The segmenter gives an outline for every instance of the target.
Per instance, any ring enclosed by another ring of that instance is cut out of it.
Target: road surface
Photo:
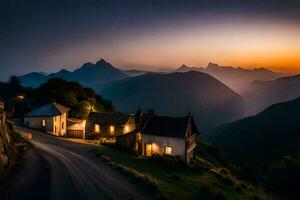
[[[130,183],[116,172],[112,170],[89,150],[96,146],[67,141],[63,139],[47,135],[38,131],[31,130],[33,137],[31,142],[36,146],[26,154],[24,161],[23,169],[15,172],[4,185],[2,189],[5,188],[6,193],[2,194],[2,198],[9,199],[49,199],[58,200],[95,199],[143,199]],[[18,132],[25,134],[25,129],[21,128],[17,128]]]

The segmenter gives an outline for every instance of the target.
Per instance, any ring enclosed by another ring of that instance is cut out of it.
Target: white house
[[[38,129],[57,136],[66,136],[67,132],[67,120],[69,108],[68,108],[57,103],[50,103],[46,105],[45,105],[34,110],[25,115],[24,120],[25,125],[30,128]]]
[[[148,117],[140,133],[141,134],[141,138],[142,154],[146,156],[150,156],[154,154],[165,155],[178,156],[188,164],[194,156],[194,150],[196,146],[196,136],[199,132],[194,121],[192,116],[189,115],[185,117],[154,116]]]

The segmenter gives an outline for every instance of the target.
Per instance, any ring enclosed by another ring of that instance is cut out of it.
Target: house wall
[[[63,113],[63,114],[53,117],[53,134],[59,136],[66,136],[67,130],[67,113]]]
[[[178,156],[185,161],[186,157],[186,152],[185,139],[183,138],[178,138],[164,137],[160,136],[148,135],[142,134],[142,143],[144,148],[145,144],[152,144],[152,153],[155,154],[164,155],[164,147],[167,146],[171,146],[172,148],[172,155],[174,156]]]
[[[44,131],[49,132],[54,135],[59,136],[66,136],[67,124],[66,122],[67,118],[67,113],[64,113],[64,114],[56,116],[50,117],[25,117],[24,120],[25,125],[27,125],[27,122],[29,122],[29,127],[32,128],[38,129]],[[45,120],[46,122],[46,126],[44,127],[42,127],[42,120]]]
[[[27,125],[29,121],[29,126],[30,128],[39,129],[45,131],[53,132],[54,131],[53,126],[53,117],[25,117],[24,120],[25,125]],[[44,127],[42,127],[42,120],[45,120],[46,122],[46,126]]]
[[[108,136],[112,136],[119,135],[131,132],[136,129],[135,120],[134,122],[134,117],[129,117],[129,119],[126,124],[118,125],[112,123],[112,124],[101,124],[93,122],[88,120],[86,123],[86,126],[85,133],[87,137],[104,136],[104,137]],[[100,125],[100,133],[95,133],[95,125],[98,124]],[[110,126],[113,125],[115,128],[114,134],[111,134],[110,131]],[[126,131],[126,127],[127,125],[128,129]]]

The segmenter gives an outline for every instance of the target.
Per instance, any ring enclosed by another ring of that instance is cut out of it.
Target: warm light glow
[[[115,130],[115,128],[112,124],[110,127],[110,133],[113,134],[114,134]]]
[[[18,98],[16,99],[20,100],[24,100],[25,97],[21,95],[20,95],[16,97]]]
[[[46,125],[46,121],[44,120],[42,120],[42,126],[45,127]]]
[[[153,143],[152,146],[152,152],[155,153],[159,153],[159,146],[157,144]]]
[[[172,155],[172,147],[168,146],[165,146],[165,154],[168,155]]]
[[[124,132],[126,133],[129,132],[129,126],[127,124],[124,128]]]
[[[151,156],[152,154],[152,144],[146,144],[146,150],[145,155],[147,156]]]
[[[95,125],[94,129],[95,133],[100,133],[100,125],[99,124],[95,124]]]

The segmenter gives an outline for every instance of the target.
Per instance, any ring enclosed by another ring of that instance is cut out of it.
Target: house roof
[[[132,115],[130,115],[119,113],[101,112],[91,112],[89,115],[87,122],[103,125],[123,125],[127,123],[129,119]]]
[[[25,117],[36,117],[55,116],[60,115],[69,111],[70,109],[57,103],[53,102],[40,107],[32,111],[25,115]]]
[[[186,136],[187,131],[189,123],[191,123],[192,127],[194,133],[199,133],[192,116],[179,117],[159,116],[150,116],[146,121],[142,129],[142,134],[160,136],[168,137],[185,138]]]

